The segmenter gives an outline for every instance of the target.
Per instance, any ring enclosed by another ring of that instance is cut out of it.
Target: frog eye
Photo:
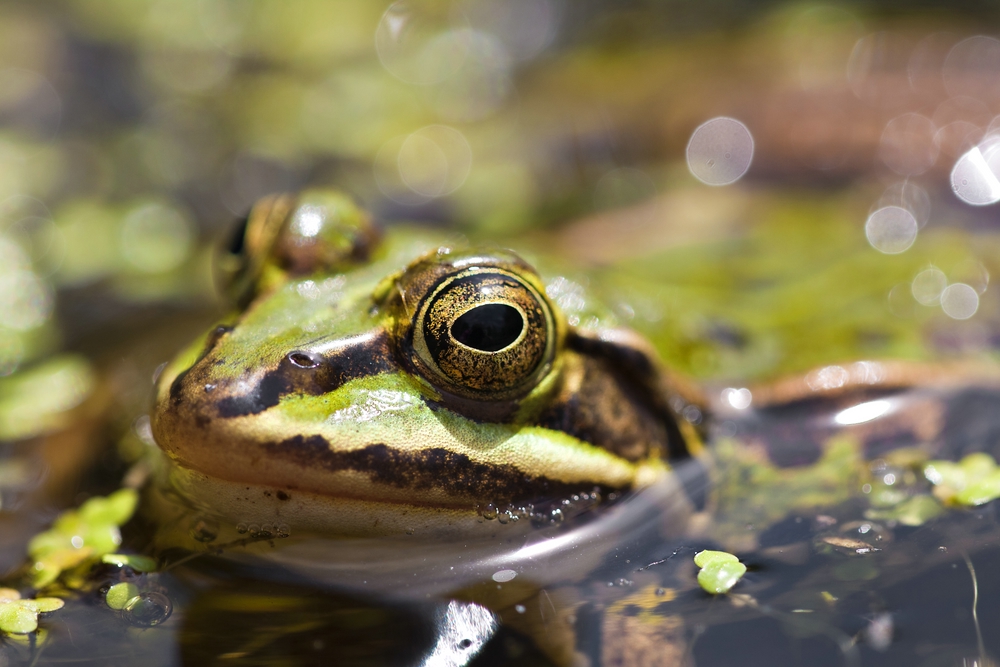
[[[474,267],[446,278],[430,291],[419,307],[414,321],[413,336],[414,348],[422,364],[431,369],[444,388],[460,395],[481,399],[505,399],[524,393],[536,384],[551,363],[555,337],[553,314],[547,301],[534,286],[513,272],[500,268]]]
[[[246,304],[257,294],[290,277],[299,277],[321,272],[331,273],[345,270],[355,263],[365,260],[377,241],[377,232],[368,215],[347,196],[336,191],[310,190],[297,195],[275,195],[262,199],[236,227],[224,251],[218,255],[216,267],[220,284],[238,304]]]

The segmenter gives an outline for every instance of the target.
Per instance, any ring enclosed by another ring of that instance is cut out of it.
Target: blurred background
[[[210,260],[214,245],[259,196],[313,185],[334,185],[350,192],[386,224],[407,221],[471,237],[558,250],[569,273],[593,268],[616,309],[610,320],[646,330],[680,369],[701,378],[766,377],[838,358],[991,354],[996,345],[1000,306],[989,284],[1000,257],[996,236],[1000,165],[1000,10],[993,2],[809,2],[486,0],[376,2],[349,0],[6,0],[0,3],[0,439],[20,439],[61,424],[59,416],[87,402],[124,401],[140,411],[148,400],[149,371],[222,309],[212,286]],[[549,286],[572,318],[583,318],[578,279]],[[111,369],[105,400],[92,398],[103,384],[94,368]]]

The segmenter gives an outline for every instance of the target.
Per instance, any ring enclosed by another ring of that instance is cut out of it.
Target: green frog
[[[159,378],[153,428],[157,441],[172,461],[171,482],[184,493],[215,508],[234,523],[287,524],[294,529],[356,535],[476,536],[496,533],[499,522],[483,522],[484,513],[507,516],[505,531],[513,531],[535,500],[559,503],[573,497],[599,497],[649,485],[670,473],[669,462],[700,450],[700,403],[661,368],[650,345],[631,331],[573,328],[553,302],[536,270],[511,251],[430,245],[401,233],[377,243],[368,218],[340,195],[314,192],[262,202],[249,218],[234,279],[237,301],[247,305],[170,364]]]
[[[922,492],[919,481],[902,482],[913,461],[941,454],[939,437],[972,395],[954,389],[979,376],[977,399],[994,402],[992,371],[979,368],[954,384],[955,369],[870,362],[832,366],[764,388],[727,388],[710,401],[684,377],[665,368],[655,347],[635,330],[598,324],[613,320],[591,302],[594,318],[567,317],[554,296],[567,279],[502,248],[474,247],[397,227],[382,236],[365,213],[341,193],[318,190],[267,198],[254,207],[219,264],[236,310],[169,363],[158,376],[151,432],[165,455],[149,500],[159,547],[220,554],[239,562],[271,561],[279,567],[356,593],[460,600],[530,637],[556,663],[677,664],[691,660],[682,612],[703,599],[668,606],[685,584],[669,585],[688,571],[650,579],[651,553],[666,553],[661,563],[702,542],[750,552],[768,544],[767,530],[789,519],[840,532],[827,538],[830,549],[875,550],[886,531],[869,521],[858,536],[845,517],[865,515],[856,498],[888,490],[903,494],[878,506],[888,511]],[[594,572],[621,574],[620,586],[594,592]],[[588,610],[600,612],[598,649],[585,638]],[[848,507],[844,515],[808,513],[822,507]],[[703,446],[709,433],[718,444],[713,454]]]

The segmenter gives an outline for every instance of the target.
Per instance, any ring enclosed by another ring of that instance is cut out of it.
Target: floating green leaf
[[[135,584],[127,582],[122,582],[114,585],[109,589],[105,597],[106,603],[110,608],[118,610],[124,609],[133,598],[139,596],[139,589]]]
[[[944,512],[943,506],[931,496],[926,494],[921,494],[909,498],[892,507],[880,509],[871,509],[864,513],[867,519],[886,521],[891,520],[905,526],[920,526]]]
[[[38,614],[57,610],[64,606],[64,602],[57,598],[20,599],[20,595],[15,589],[0,589],[0,631],[9,634],[25,634],[35,631],[38,626]]]
[[[742,577],[747,571],[746,566],[740,562],[736,556],[727,552],[704,550],[695,555],[694,561],[701,569],[697,577],[699,585],[707,592],[713,594],[720,594],[728,592]]]
[[[924,468],[924,475],[935,486],[934,495],[947,504],[966,506],[982,505],[1000,497],[1000,471],[994,458],[988,454],[979,452],[968,455],[958,462],[940,460],[929,462]]]
[[[6,633],[21,634],[29,633],[37,629],[37,612],[14,602],[0,605],[0,630]]]
[[[42,597],[44,598],[28,599],[19,601],[20,605],[39,613],[51,612],[62,608],[65,604],[62,599],[51,597]]]
[[[32,585],[39,589],[54,582],[63,572],[115,551],[121,543],[120,526],[130,519],[138,501],[138,495],[134,489],[122,489],[106,497],[89,498],[79,509],[66,511],[57,518],[52,528],[37,535],[28,543],[28,556],[34,561],[31,571]]]
[[[146,556],[123,554],[106,554],[100,559],[103,563],[121,566],[127,566],[138,572],[151,572],[157,570],[157,564],[155,559]]]
[[[739,562],[736,556],[727,552],[710,550],[704,550],[695,555],[694,562],[698,567],[703,568],[712,563],[727,562]]]

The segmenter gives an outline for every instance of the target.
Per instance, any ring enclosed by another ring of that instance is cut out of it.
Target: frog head
[[[275,523],[345,534],[496,531],[499,517],[509,524],[585,510],[616,494],[651,483],[668,472],[668,460],[685,455],[695,432],[679,415],[687,405],[640,336],[624,330],[585,331],[569,326],[533,267],[511,251],[449,247],[399,228],[380,241],[368,217],[341,194],[314,191],[268,199],[255,206],[222,264],[237,310],[172,361],[159,376],[153,424],[155,438],[172,463],[171,484],[184,496],[234,521]]]

